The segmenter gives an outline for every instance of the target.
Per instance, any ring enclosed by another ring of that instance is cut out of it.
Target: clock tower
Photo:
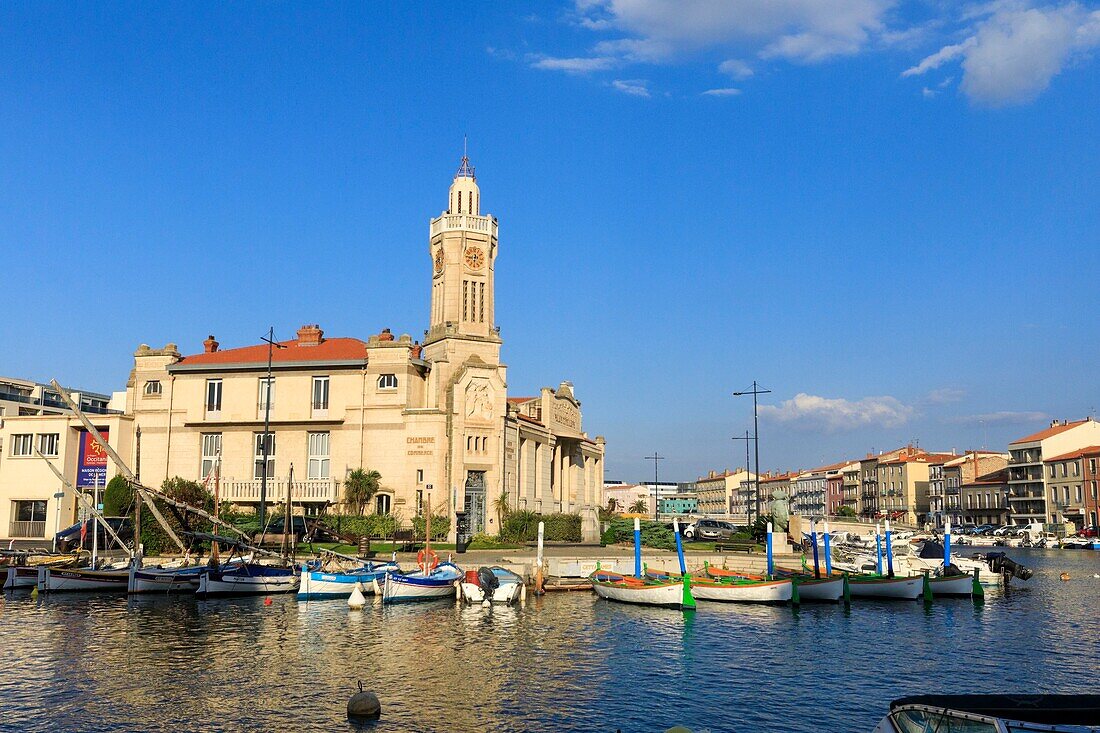
[[[497,222],[495,217],[480,214],[480,193],[473,167],[464,154],[449,190],[448,207],[440,216],[431,220],[429,252],[432,266],[431,316],[425,346],[444,338],[465,338],[499,343],[499,337],[494,326],[494,266],[497,253]]]

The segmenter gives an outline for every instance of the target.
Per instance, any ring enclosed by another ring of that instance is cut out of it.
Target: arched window
[[[378,389],[397,389],[397,378],[395,374],[381,374],[378,379]]]
[[[388,515],[391,510],[391,496],[388,494],[377,494],[375,498],[376,502],[376,513],[380,515]]]
[[[162,394],[162,386],[160,380],[150,380],[145,383],[144,391],[146,395],[154,396],[158,396]]]

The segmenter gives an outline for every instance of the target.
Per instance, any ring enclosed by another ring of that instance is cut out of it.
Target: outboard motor
[[[1023,580],[1029,580],[1034,574],[1033,570],[1016,562],[1009,558],[1002,552],[986,553],[985,560],[993,572],[1003,574],[1006,578],[1013,577]]]
[[[484,592],[486,600],[491,599],[496,590],[499,586],[499,580],[490,568],[482,566],[477,570],[478,583]]]

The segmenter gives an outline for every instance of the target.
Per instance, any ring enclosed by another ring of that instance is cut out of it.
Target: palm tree
[[[609,497],[607,503],[607,510],[610,514],[614,514],[618,511],[620,507],[620,503],[618,499],[614,497]]]
[[[350,472],[347,476],[344,483],[345,499],[348,503],[355,505],[359,514],[363,515],[363,510],[380,488],[381,474],[374,470],[367,471],[360,468]]]
[[[645,499],[639,498],[628,508],[631,513],[642,514],[648,514],[648,504]]]
[[[508,500],[509,492],[504,489],[494,502],[494,508],[497,514],[498,522],[498,533],[503,532],[504,521],[509,512],[509,505]]]

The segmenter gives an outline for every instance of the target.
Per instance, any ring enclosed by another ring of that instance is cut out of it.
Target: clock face
[[[444,256],[443,249],[439,248],[436,252],[434,259],[434,269],[436,273],[442,272],[444,264]]]
[[[485,256],[482,250],[479,248],[471,246],[465,250],[464,257],[466,265],[472,269],[476,270],[481,268],[485,262]]]

